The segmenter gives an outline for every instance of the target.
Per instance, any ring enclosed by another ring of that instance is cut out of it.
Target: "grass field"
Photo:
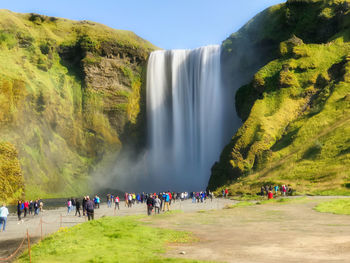
[[[179,231],[150,227],[139,221],[143,216],[129,216],[127,217],[107,217],[77,225],[71,228],[61,228],[59,231],[33,246],[31,252],[32,262],[102,262],[200,262],[189,260],[179,260],[168,258],[163,258],[162,255],[166,250],[166,244],[191,242],[196,240],[189,232]],[[27,251],[19,258],[17,262],[29,262]]]
[[[318,204],[315,208],[316,211],[325,213],[342,214],[346,215],[350,215],[350,199],[336,199],[338,200],[334,200],[325,202]]]

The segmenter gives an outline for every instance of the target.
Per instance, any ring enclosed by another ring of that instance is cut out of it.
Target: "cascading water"
[[[233,133],[234,103],[234,94],[223,87],[221,79],[220,52],[220,46],[209,46],[191,50],[180,50],[158,51],[152,52],[149,59],[147,71],[147,107],[148,129],[148,151],[147,156],[149,167],[147,173],[147,177],[154,189],[189,190],[196,190],[205,188],[208,182],[211,167],[219,157],[221,151]]]

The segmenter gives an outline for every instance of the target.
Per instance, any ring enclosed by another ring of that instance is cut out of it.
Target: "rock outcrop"
[[[110,154],[117,154],[129,139],[136,146],[142,145],[144,124],[143,113],[144,106],[141,96],[143,89],[143,75],[148,55],[156,47],[131,32],[112,29],[99,24],[87,21],[73,21],[34,14],[18,14],[2,9],[0,19],[0,110],[0,141],[10,142],[18,151],[18,159],[21,165],[25,188],[18,186],[18,192],[24,189],[27,198],[48,197],[79,194],[90,190],[91,175],[94,167]]]
[[[348,175],[345,171],[350,169],[348,146],[350,141],[349,124],[350,109],[346,99],[350,91],[348,57],[350,46],[348,41],[350,12],[348,1],[303,0],[293,1],[289,0],[284,4],[271,7],[257,16],[238,32],[223,42],[225,73],[232,77],[231,84],[239,75],[234,72],[241,71],[244,77],[240,82],[243,86],[236,92],[236,107],[243,124],[223,151],[219,161],[213,166],[208,188],[215,189],[229,187],[232,193],[257,193],[263,184],[289,184],[301,193],[332,194],[348,194]],[[238,56],[239,65],[235,61]]]

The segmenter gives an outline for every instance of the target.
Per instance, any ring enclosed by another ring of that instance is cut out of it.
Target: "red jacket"
[[[273,194],[274,193],[270,192],[268,194],[268,199],[273,199]]]

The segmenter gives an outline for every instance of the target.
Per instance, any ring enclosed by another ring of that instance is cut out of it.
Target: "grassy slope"
[[[348,187],[350,162],[350,87],[348,54],[350,50],[350,46],[348,42],[350,15],[347,1],[289,1],[285,4],[273,7],[263,13],[239,32],[237,36],[253,34],[255,26],[264,28],[256,36],[257,45],[268,38],[276,56],[255,74],[252,82],[238,90],[236,97],[236,104],[239,115],[245,122],[222,153],[220,162],[215,165],[209,187],[228,186],[232,193],[257,193],[262,184],[277,184],[288,183],[300,193],[327,194],[350,194]],[[230,49],[230,40],[223,45]],[[281,32],[272,32],[275,28]],[[258,22],[263,24],[255,25]]]
[[[149,227],[138,221],[139,217],[107,217],[92,221],[75,226],[71,228],[64,228],[40,242],[32,248],[31,255],[33,262],[180,262],[200,262],[193,260],[179,260],[162,258],[161,254],[165,252],[165,245],[168,243],[182,243],[191,241],[193,238],[189,233],[185,232]],[[19,258],[18,262],[29,262],[27,253],[25,253]]]
[[[139,106],[142,68],[142,61],[146,61],[149,52],[156,47],[129,31],[115,30],[99,24],[86,21],[81,22],[29,14],[18,14],[5,10],[0,10],[0,128],[1,134],[0,141],[8,141],[15,145],[19,153],[19,157],[25,181],[26,198],[57,196],[77,194],[88,190],[90,166],[101,160],[106,153],[116,151],[121,147],[119,130],[127,123],[135,123],[140,110]],[[107,87],[107,91],[86,83],[84,72],[89,67],[98,72],[107,58],[109,45],[121,51],[121,57],[116,58],[112,64],[121,72],[119,81],[120,85],[114,88]],[[114,114],[118,119],[112,123],[108,110],[112,108],[111,102],[117,110]],[[140,60],[138,64],[133,62],[134,57]],[[113,100],[107,100],[113,95]]]
[[[350,215],[350,210],[349,208],[350,204],[350,200],[348,199],[336,199],[338,200],[326,201],[328,202],[323,202],[319,204],[315,207],[315,210],[321,212],[326,213],[341,214]]]

